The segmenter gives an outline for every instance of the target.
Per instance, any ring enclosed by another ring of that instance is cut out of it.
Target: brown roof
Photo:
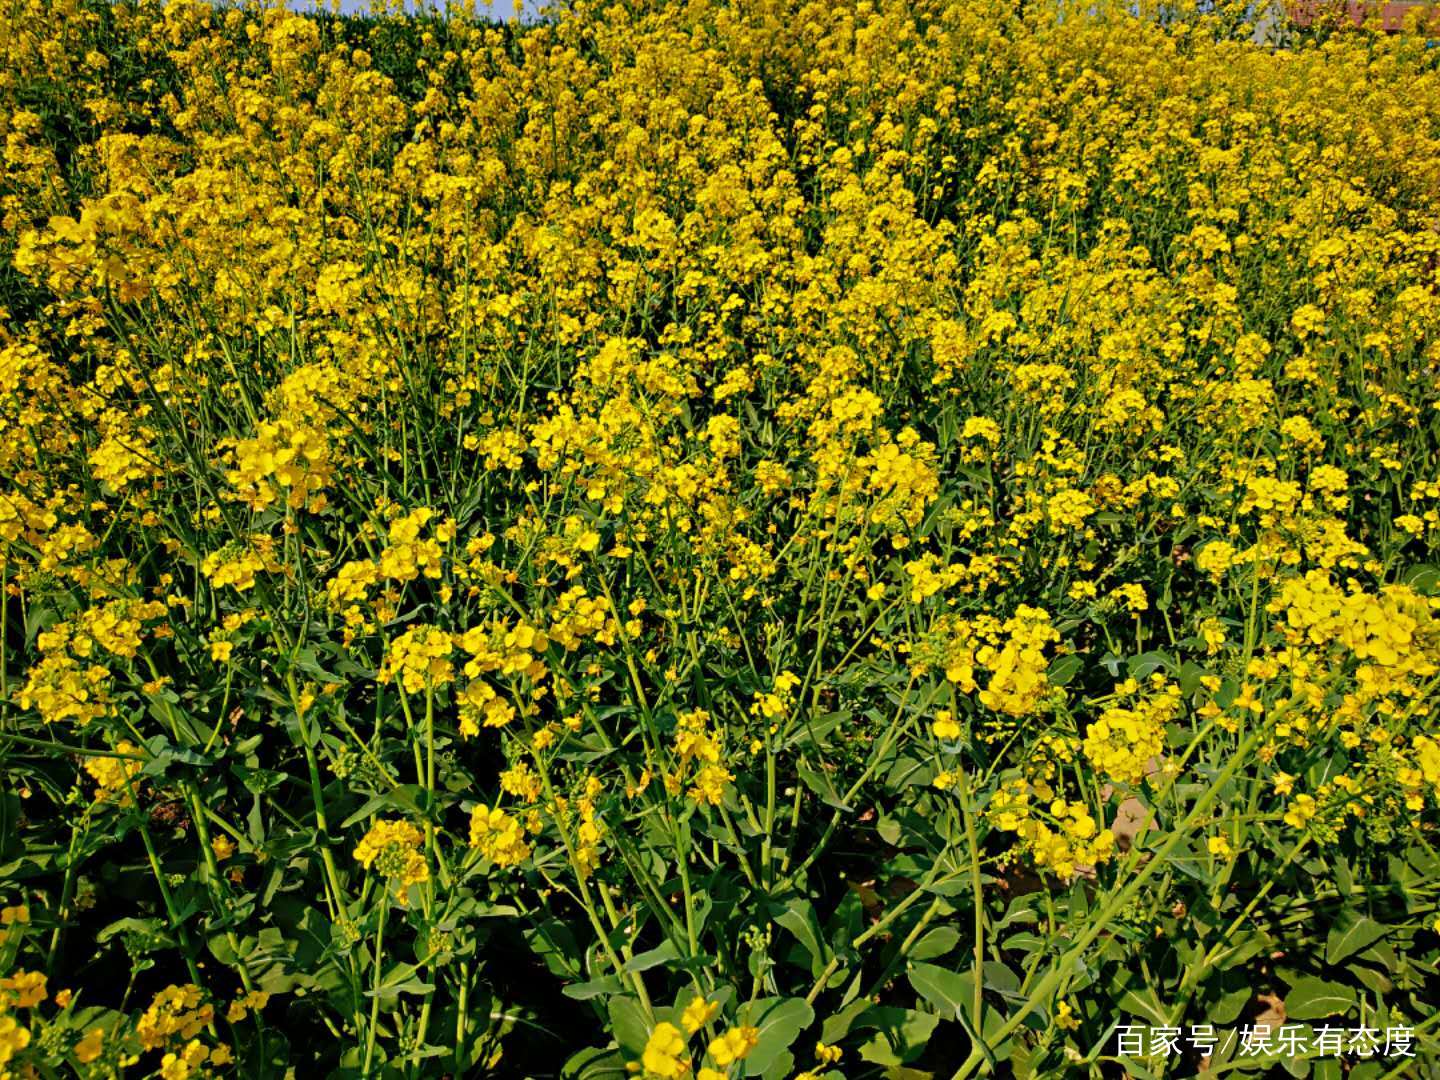
[[[1440,33],[1440,10],[1434,4],[1412,0],[1391,0],[1387,2],[1364,2],[1360,0],[1291,0],[1287,5],[1294,23],[1304,26],[1337,18],[1347,20],[1357,26],[1361,26],[1371,19],[1378,19],[1380,28],[1388,32],[1395,32],[1406,28],[1407,20],[1418,12],[1418,26]]]

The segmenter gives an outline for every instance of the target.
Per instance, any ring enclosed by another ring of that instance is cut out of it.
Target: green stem
[[[970,857],[971,880],[974,904],[974,976],[972,1018],[977,1033],[982,1031],[984,934],[985,924],[981,870],[977,837],[970,805],[970,789],[967,771],[963,767],[958,770],[960,802]]]
[[[896,919],[926,894],[926,890],[936,885],[943,884],[959,876],[961,871],[941,875],[939,860],[927,881],[909,894],[878,920],[851,941],[851,950],[858,950],[868,941],[886,929]],[[838,956],[832,956],[806,996],[807,1003],[813,1004],[833,973],[838,969],[840,961]]]
[[[375,940],[374,975],[372,983],[372,1000],[366,1037],[366,1049],[363,1070],[363,1075],[369,1077],[372,1073],[382,983],[383,965],[383,935],[389,904],[388,891],[381,900]]]
[[[1050,1000],[1062,981],[1067,977],[1074,963],[1130,902],[1143,884],[1166,862],[1171,851],[1190,836],[1193,825],[1206,814],[1224,787],[1247,759],[1263,731],[1255,731],[1245,739],[1225,768],[1163,845],[1104,906],[1100,913],[1076,942],[1047,973],[1025,1001],[996,1033],[992,1042],[1001,1046],[1038,1005]],[[978,1044],[953,1075],[951,1080],[966,1080],[987,1057]],[[1142,850],[1138,836],[1127,860],[1127,869],[1140,861]]]

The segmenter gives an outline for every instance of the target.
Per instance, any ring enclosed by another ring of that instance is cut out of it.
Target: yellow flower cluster
[[[201,564],[201,571],[215,588],[232,587],[239,593],[254,588],[259,573],[275,573],[283,567],[276,556],[274,541],[270,536],[256,535],[245,541],[235,541],[206,556]]]
[[[422,530],[436,515],[431,509],[422,507],[395,519],[389,526],[387,544],[378,561],[379,572],[383,577],[402,582],[413,581],[422,574],[429,579],[441,576],[442,545],[448,543],[453,534],[453,524],[443,521],[435,526],[430,537],[422,537]]]
[[[13,1009],[32,1009],[45,1000],[47,976],[39,972],[27,972],[23,970],[0,980],[0,1074],[7,1078],[24,1074],[7,1068],[8,1064],[32,1043],[32,1031],[13,1014]],[[28,922],[28,910],[7,907],[3,910],[4,918],[3,925],[9,926],[17,922]],[[0,945],[5,944],[5,936],[0,933]]]
[[[192,1039],[178,1051],[168,1051],[161,1058],[159,1073],[161,1080],[188,1080],[193,1076],[205,1075],[204,1068],[207,1064],[219,1068],[231,1064],[234,1059],[228,1047],[223,1044],[213,1047],[208,1047],[198,1039]]]
[[[157,458],[152,446],[154,433],[152,429],[132,424],[122,417],[111,414],[106,416],[105,433],[87,459],[95,478],[116,491],[123,491],[131,484],[144,479],[155,471]]]
[[[752,715],[765,720],[771,721],[785,717],[789,712],[794,700],[794,691],[800,684],[800,678],[790,671],[783,671],[773,678],[771,690],[756,692],[750,710]]]
[[[136,1030],[142,1046],[148,1050],[164,1047],[176,1040],[193,1040],[209,1027],[216,1011],[196,984],[175,985],[171,984],[157,993],[137,1023]]]
[[[638,1063],[643,1076],[669,1080],[677,1080],[688,1075],[691,1069],[687,1032],[692,1035],[712,1019],[719,1004],[695,998],[684,1012],[681,1019],[686,1031],[669,1022],[661,1022],[652,1029]],[[701,1066],[696,1073],[696,1080],[721,1080],[728,1075],[729,1066],[746,1059],[759,1042],[759,1029],[753,1026],[741,1025],[730,1028],[709,1042],[704,1055],[711,1064]]]
[[[1133,785],[1159,769],[1158,759],[1165,744],[1165,727],[1180,714],[1181,691],[1178,685],[1167,682],[1163,675],[1157,674],[1150,677],[1149,693],[1141,693],[1141,683],[1131,678],[1115,689],[1119,698],[1136,698],[1130,706],[1117,704],[1106,707],[1086,731],[1082,751],[1098,774],[1115,783]]]
[[[579,819],[574,825],[574,861],[577,875],[585,879],[599,866],[601,850],[600,846],[604,838],[604,827],[597,811],[596,800],[604,790],[604,785],[596,776],[591,775],[584,780],[580,793],[575,800],[575,815]],[[555,818],[559,828],[566,829],[572,825],[572,814],[568,803],[563,799],[557,799]]]
[[[1034,712],[1048,690],[1046,647],[1061,639],[1045,610],[1020,605],[1003,626],[1004,638],[1002,643],[984,645],[975,652],[975,662],[991,672],[988,684],[978,695],[980,702],[990,709],[1015,717],[1022,717]]]
[[[313,513],[324,509],[326,501],[323,491],[331,482],[333,470],[328,443],[324,431],[283,421],[278,423],[260,422],[252,438],[238,440],[233,443],[233,466],[226,475],[239,497],[250,509],[258,511],[270,507],[283,492],[286,507],[291,510],[308,509]]]
[[[1430,604],[1405,586],[1388,586],[1378,596],[1355,588],[1345,591],[1333,585],[1331,575],[1322,570],[1311,570],[1302,577],[1285,580],[1269,609],[1284,614],[1286,627],[1299,639],[1316,646],[1335,641],[1358,659],[1392,671],[1427,679],[1436,672],[1433,647],[1437,631],[1431,626]]]
[[[30,1044],[31,1038],[29,1029],[21,1025],[15,1017],[0,1011],[0,1067],[7,1065],[15,1055],[22,1051]]]
[[[367,870],[373,869],[383,877],[393,882],[397,898],[403,903],[406,889],[410,886],[424,883],[430,879],[430,867],[425,855],[420,849],[425,841],[424,833],[410,822],[402,820],[389,821],[377,820],[354,849],[353,856]]]
[[[454,669],[450,659],[454,649],[451,635],[435,627],[422,625],[409,628],[389,643],[378,677],[383,683],[398,678],[401,686],[408,693],[415,694],[440,688],[454,681]]]
[[[483,679],[472,679],[457,694],[459,730],[462,737],[469,738],[478,734],[482,727],[503,728],[515,718],[516,710]]]
[[[1412,811],[1421,811],[1426,803],[1424,797],[1427,791],[1433,800],[1440,801],[1440,743],[1425,735],[1416,735],[1411,742],[1414,764],[1403,766],[1398,770],[1398,780],[1405,792],[1407,808]]]
[[[115,745],[115,754],[124,756],[87,756],[84,761],[84,769],[97,784],[95,796],[97,802],[114,800],[123,806],[131,802],[131,789],[134,779],[144,766],[144,762],[140,759],[140,748],[127,740],[122,740]]]
[[[979,703],[993,712],[1016,719],[1038,712],[1051,689],[1047,673],[1050,661],[1044,650],[1061,640],[1045,610],[1021,604],[1004,622],[988,614],[972,619],[946,615],[937,617],[926,634],[911,644],[911,668],[919,676],[935,666],[943,670],[946,678],[962,693],[975,695]],[[979,681],[988,670],[989,676],[983,688]]]
[[[112,708],[110,697],[110,669],[98,664],[82,664],[66,654],[50,655],[29,670],[25,684],[16,692],[16,700],[22,709],[34,709],[48,725],[69,719],[80,726],[110,715]]]
[[[988,811],[989,819],[998,830],[1016,833],[1022,849],[1038,868],[1051,872],[1067,881],[1083,868],[1092,869],[1111,858],[1115,849],[1115,833],[1098,824],[1084,803],[1057,798],[1046,804],[1041,800],[1049,785],[1036,785],[1022,779],[1009,782],[995,794]]]
[[[694,709],[681,713],[677,718],[674,739],[675,751],[679,758],[675,771],[666,777],[665,785],[672,794],[678,794],[684,785],[686,773],[690,773],[691,781],[687,795],[698,804],[716,806],[721,803],[727,784],[734,780],[734,774],[722,764],[723,745],[721,733],[711,726],[711,715],[706,710]],[[784,675],[775,681],[778,688]],[[785,687],[792,685],[786,680]]]
[[[529,856],[530,848],[525,838],[524,829],[520,822],[498,807],[492,808],[482,804],[472,809],[469,827],[469,845],[484,857],[502,868],[514,866]]]
[[[130,659],[135,657],[142,641],[145,623],[163,618],[167,611],[167,605],[160,601],[115,600],[96,608],[89,608],[76,619],[69,646],[74,655],[88,656],[91,650],[90,641],[120,658]]]
[[[46,985],[47,977],[40,972],[22,970],[0,980],[0,1000],[9,1008],[32,1008],[46,1000],[48,993]]]

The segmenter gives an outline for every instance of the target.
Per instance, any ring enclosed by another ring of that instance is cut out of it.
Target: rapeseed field
[[[465,11],[355,16],[181,0],[4,0],[0,19],[0,1078],[267,1077],[869,1078],[1290,1076],[1356,1080],[1440,1076],[1440,54],[1424,36],[1271,18],[1262,42],[1255,9],[953,0],[581,0],[530,25]]]

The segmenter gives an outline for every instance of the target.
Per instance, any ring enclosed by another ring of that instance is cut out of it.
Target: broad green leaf
[[[1047,673],[1049,683],[1056,686],[1066,686],[1084,666],[1084,660],[1080,655],[1070,654],[1057,658],[1050,666]]]
[[[616,996],[609,999],[608,1010],[610,1022],[610,1033],[622,1049],[634,1058],[642,1054],[650,1034],[650,1026],[640,1005],[633,997]]]
[[[1132,658],[1128,662],[1128,672],[1131,677],[1139,679],[1144,678],[1157,671],[1163,670],[1172,672],[1178,669],[1177,661],[1169,654],[1159,651],[1151,651]]]
[[[1391,993],[1395,984],[1384,974],[1359,963],[1351,963],[1347,969],[1358,981],[1377,995],[1382,997]]]
[[[776,1065],[798,1036],[814,1020],[814,1010],[803,998],[768,998],[754,1002],[746,1013],[745,1022],[758,1028],[760,1032],[757,1043],[745,1060],[745,1076],[757,1077],[768,1076],[772,1066]]]
[[[1123,1011],[1132,1015],[1142,1017],[1156,1025],[1163,1026],[1169,1023],[1168,1014],[1155,989],[1149,986],[1125,991],[1117,1003],[1118,1007]]]
[[[678,954],[673,941],[667,940],[660,947],[635,955],[623,965],[623,970],[628,973],[646,971],[676,959]]]
[[[799,726],[793,735],[781,745],[786,749],[799,745],[818,747],[823,745],[829,735],[842,725],[848,723],[854,714],[848,710],[839,710],[815,716]]]
[[[619,993],[625,988],[616,975],[610,975],[598,979],[583,983],[564,986],[561,992],[567,997],[577,1000],[587,1000],[604,995]]]
[[[805,786],[818,795],[825,804],[844,812],[853,811],[853,806],[844,802],[842,797],[829,777],[822,772],[810,766],[803,759],[796,764],[797,772]]]
[[[822,931],[812,904],[807,900],[797,899],[791,901],[783,912],[774,919],[777,924],[788,930],[796,937],[811,959],[812,974],[818,975],[830,955],[824,945]]]
[[[859,1055],[862,1060],[883,1066],[900,1066],[912,1061],[922,1053],[928,1045],[939,1019],[935,1014],[889,1006],[872,1006],[854,1022],[853,1029],[874,1029],[877,1033],[861,1045]]]
[[[1206,1018],[1218,1026],[1232,1023],[1241,1013],[1254,996],[1254,990],[1247,985],[1222,995],[1206,1012]]]
[[[1440,588],[1440,568],[1433,565],[1424,564],[1411,567],[1405,573],[1402,578],[1403,582],[1420,593],[1432,594]]]
[[[1296,981],[1285,998],[1285,1011],[1287,1019],[1293,1021],[1324,1018],[1345,1013],[1355,1004],[1356,996],[1353,988],[1307,975]]]
[[[957,972],[931,964],[918,963],[911,966],[908,976],[911,986],[927,1001],[938,1009],[943,1017],[958,1018],[961,1009],[967,1007],[967,996],[971,994],[971,981]]]
[[[943,926],[931,929],[914,945],[909,954],[912,960],[923,961],[946,955],[956,947],[960,939],[959,931],[952,927]]]
[[[418,977],[412,977],[401,981],[383,983],[379,988],[364,991],[365,998],[378,997],[383,1006],[392,1003],[402,994],[410,994],[418,996],[427,996],[435,990],[435,984],[425,982]]]
[[[983,968],[984,988],[997,992],[1007,997],[1020,998],[1021,980],[1014,971],[1004,964],[997,961],[985,961]]]
[[[616,1051],[591,1047],[580,1051],[571,1056],[561,1068],[560,1077],[564,1080],[617,1080],[632,1075],[627,1071],[625,1057]]]
[[[1326,942],[1326,964],[1334,965],[1357,952],[1361,951],[1388,933],[1389,928],[1366,916],[1362,916],[1347,925],[1342,924],[1334,926],[1329,932]]]
[[[836,1044],[850,1032],[861,1016],[874,1007],[868,998],[861,998],[846,1005],[825,1019],[819,1040],[827,1044]]]

